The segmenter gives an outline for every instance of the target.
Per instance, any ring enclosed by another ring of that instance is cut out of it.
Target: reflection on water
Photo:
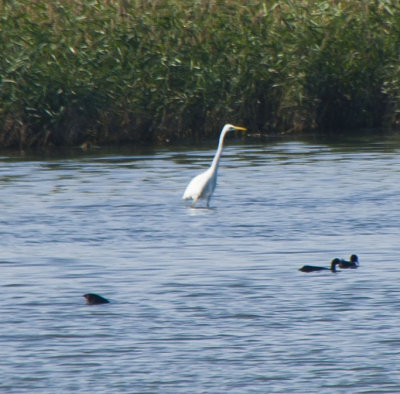
[[[253,392],[400,392],[400,379],[397,372],[400,343],[397,320],[400,297],[398,288],[400,217],[398,190],[400,141],[393,137],[380,141],[326,143],[297,141],[241,144],[228,140],[221,163],[218,185],[211,202],[212,209],[192,208],[180,198],[189,180],[209,165],[215,149],[167,150],[140,153],[103,151],[77,156],[17,158],[6,154],[0,160],[1,215],[0,220],[1,274],[0,387],[3,392]],[[362,266],[357,270],[304,274],[297,270],[304,264],[327,265],[333,257],[347,257],[353,253],[358,254]],[[86,306],[82,295],[89,292],[99,293],[112,301],[109,305]]]

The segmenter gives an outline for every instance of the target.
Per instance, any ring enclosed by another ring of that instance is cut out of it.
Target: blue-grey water
[[[262,393],[351,393],[400,392],[400,244],[400,140],[394,136],[385,139],[336,143],[289,141],[240,143],[230,138],[223,153],[217,187],[209,209],[193,209],[181,198],[187,183],[210,163],[216,146],[147,151],[97,151],[72,156],[3,154],[0,159],[0,392],[15,393],[159,393]],[[358,270],[304,274],[297,270],[304,264],[328,265],[334,257],[348,258],[354,252],[362,263]],[[83,293],[96,292],[111,300],[111,304],[86,306]]]

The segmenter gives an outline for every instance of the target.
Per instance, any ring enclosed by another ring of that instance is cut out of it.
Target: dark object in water
[[[345,261],[347,260],[340,259],[339,267],[342,269],[355,269],[359,267],[359,265],[358,256],[354,254],[350,256],[350,261]]]
[[[87,294],[84,294],[83,296],[86,300],[86,304],[89,305],[93,305],[100,304],[109,303],[109,301],[103,297],[99,295],[91,293]]]
[[[316,272],[320,271],[329,270],[332,272],[337,272],[336,269],[336,265],[338,265],[339,264],[341,260],[337,258],[333,259],[335,260],[332,260],[330,268],[325,267],[321,267],[317,266],[306,265],[300,268],[299,271],[308,273],[311,272]]]

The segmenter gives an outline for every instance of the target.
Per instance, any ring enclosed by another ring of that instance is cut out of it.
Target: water
[[[255,392],[300,393],[399,392],[400,333],[398,329],[400,257],[400,211],[399,207],[400,143],[394,136],[381,141],[349,142],[332,144],[302,141],[239,144],[229,139],[222,160],[218,185],[209,209],[192,209],[180,199],[188,181],[209,163],[216,147],[208,149],[108,152],[62,157],[25,157],[2,155],[0,167],[1,206],[0,227],[0,315],[0,391],[10,393],[28,392],[49,393],[131,393],[135,392],[192,393]],[[358,270],[304,274],[297,270],[304,264],[328,265],[334,257],[348,257],[352,252],[359,255],[361,266]],[[83,293],[96,292],[112,300],[109,305],[85,306]]]

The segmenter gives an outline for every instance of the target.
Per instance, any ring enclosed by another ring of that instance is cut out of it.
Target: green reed
[[[179,0],[96,0],[85,2],[75,0],[35,1],[21,0],[3,1],[0,6],[0,142],[2,146],[74,145],[87,141],[100,144],[147,143],[188,138],[202,138],[216,134],[225,122],[240,123],[253,131],[278,132],[313,130],[332,132],[371,127],[398,127],[400,106],[400,7],[395,0],[331,1]]]

